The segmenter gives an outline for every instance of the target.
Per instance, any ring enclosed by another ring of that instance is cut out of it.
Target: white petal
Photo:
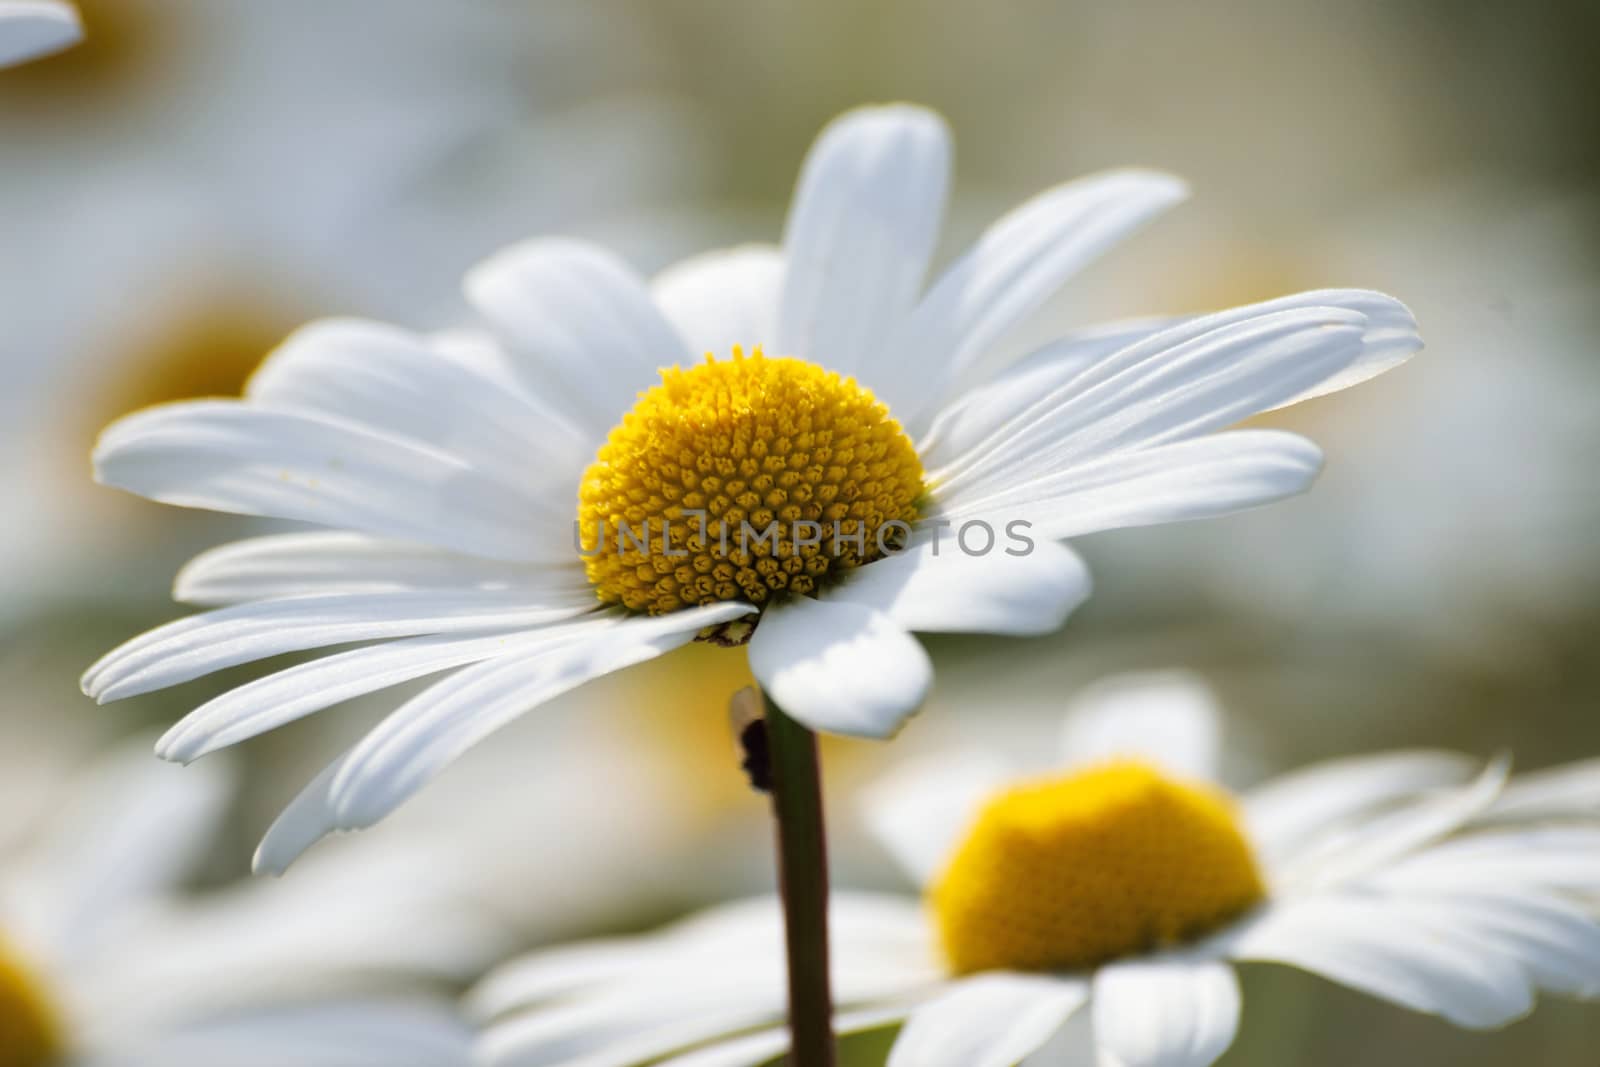
[[[790,1046],[789,1033],[785,1026],[756,1032],[659,1061],[652,1067],[758,1067],[785,1053]],[[906,1007],[889,1007],[839,1013],[834,1017],[835,1034],[844,1035],[875,1030],[895,1023],[904,1018],[910,1009]]]
[[[1012,541],[1002,530],[977,528],[967,533],[953,528],[938,532],[935,540],[920,542],[902,552],[857,569],[847,583],[827,595],[830,601],[848,601],[881,610],[902,627],[911,631],[1036,635],[1055,632],[1088,596],[1092,585],[1086,566],[1074,551],[1054,542]],[[975,552],[988,546],[984,554],[968,554],[957,539],[969,540]]]
[[[1600,760],[1590,759],[1520,775],[1510,782],[1484,819],[1494,822],[1600,816]]]
[[[1547,827],[1531,829],[1489,831],[1445,841],[1376,872],[1367,880],[1371,883],[1395,891],[1438,892],[1476,886],[1556,890],[1600,898],[1600,828]]]
[[[1281,307],[1316,305],[1344,307],[1365,315],[1368,321],[1362,352],[1356,361],[1322,382],[1318,383],[1277,406],[1282,407],[1341,390],[1360,383],[1403,363],[1424,347],[1414,317],[1406,306],[1385,294],[1364,290],[1317,290],[1269,302],[1260,307],[1277,306]]]
[[[331,319],[301,327],[270,355],[250,380],[245,396],[264,407],[321,413],[436,447],[506,481],[533,490],[552,483],[573,484],[593,455],[584,438],[555,412],[466,362],[432,349],[424,338],[392,326],[359,320]]]
[[[174,599],[199,606],[221,606],[256,600],[312,595],[432,591],[516,590],[534,598],[562,596],[588,584],[579,564],[542,567],[491,560],[347,532],[313,532],[270,535],[226,544],[202,553],[182,568],[175,581]]]
[[[269,410],[234,401],[193,401],[152,408],[121,419],[102,434],[94,453],[97,480],[165,503],[228,512],[299,520],[429,544],[496,559],[566,561],[572,557],[571,502],[530,495],[438,451],[324,416]]]
[[[1187,326],[1164,331],[1093,366],[1035,402],[946,469],[931,474],[945,506],[958,509],[967,501],[1023,489],[1032,491],[1099,458],[1192,438],[1230,426],[1350,364],[1361,351],[1365,317],[1342,308],[1312,308],[1257,315],[1186,340]]]
[[[940,117],[924,108],[901,105],[858,109],[836,119],[820,134],[802,169],[784,233],[785,276],[779,316],[777,352],[803,358],[849,375],[860,373],[869,387],[876,383],[869,371],[869,357],[880,354],[890,333],[913,307],[938,237],[949,180],[951,148],[948,130]]]
[[[0,67],[7,67],[60,51],[83,40],[83,29],[76,11],[70,4],[53,0],[4,0],[0,5]]]
[[[158,1035],[131,1035],[116,1042],[113,1049],[72,1061],[82,1067],[220,1067],[373,1067],[467,1067],[471,1062],[471,1033],[444,1007],[397,1001],[333,1001],[260,1007],[226,1017],[198,1020]]]
[[[1241,798],[1252,841],[1270,867],[1282,866],[1314,841],[1317,835],[1376,808],[1441,787],[1457,785],[1470,778],[1475,764],[1466,755],[1437,751],[1405,751],[1319,763],[1272,780],[1245,793]]]
[[[1229,938],[1228,953],[1237,960],[1284,963],[1419,1012],[1439,1015],[1462,1027],[1487,1028],[1504,1025],[1530,1011],[1533,997],[1526,977],[1517,962],[1467,943],[1440,937],[1436,930],[1415,923],[1409,915],[1391,910],[1384,898],[1323,895],[1274,907]]]
[[[771,699],[789,715],[814,730],[857,737],[882,738],[890,736],[920,707],[932,681],[932,666],[921,646],[886,614],[859,604],[798,597],[764,611],[748,650],[751,669]]]
[[[1232,1043],[1238,1027],[1241,1000],[1235,971],[1227,962],[1148,959],[1114,963],[1101,968],[1094,977],[1093,1014],[1096,1042],[1116,1067],[1206,1067],[1216,1061]]]
[[[281,871],[316,840],[334,831],[366,828],[385,817],[467,750],[514,719],[558,695],[599,676],[657,656],[692,639],[698,629],[751,612],[749,605],[729,603],[649,619],[604,616],[548,630],[545,642],[525,651],[461,670],[401,706],[308,786],[271,827],[256,854],[256,868],[265,871]]]
[[[1593,997],[1600,993],[1600,924],[1580,906],[1549,893],[1494,886],[1493,877],[1485,881],[1427,894],[1409,893],[1392,901],[1398,915],[1447,939],[1514,960],[1539,989],[1573,997]]]
[[[1375,819],[1298,856],[1277,872],[1280,882],[1301,885],[1328,886],[1358,878],[1458,830],[1491,806],[1505,784],[1510,762],[1503,756],[1491,762],[1472,784],[1427,797],[1407,807]]]
[[[349,699],[441,671],[521,651],[541,640],[539,632],[512,631],[488,636],[455,637],[434,635],[386,642],[331,655],[260,678],[222,694],[186,715],[160,739],[155,752],[163,759],[187,763],[222,748],[233,745]]]
[[[996,378],[962,394],[938,414],[918,449],[927,470],[939,470],[953,463],[1007,423],[1102,359],[1184,320],[1172,316],[1107,324],[1071,334],[1047,345],[1014,364]]]
[[[540,603],[514,593],[480,591],[369,594],[305,597],[241,604],[176,620],[130,640],[91,666],[81,679],[84,692],[102,703],[187,682],[221,669],[284,653],[350,642],[426,634],[487,632],[538,626],[593,611],[593,599],[576,595]]]
[[[984,801],[999,791],[1014,777],[1013,770],[1000,760],[964,751],[931,755],[901,765],[872,783],[861,795],[862,811],[869,829],[919,887],[927,885],[941,873],[975,819]]]
[[[1265,430],[1238,430],[1109,457],[1016,490],[951,510],[950,517],[958,522],[980,519],[1002,528],[1013,522],[1029,524],[1020,528],[1040,539],[1061,539],[1105,530],[1208,518],[1266,504],[1306,491],[1322,468],[1322,454],[1315,444],[1295,434]]]
[[[1084,982],[1054,976],[993,972],[957,981],[949,990],[915,1009],[899,1034],[889,1056],[887,1067],[1011,1067],[1044,1044],[1089,997]]]
[[[595,245],[567,239],[538,239],[507,248],[472,270],[465,281],[466,294],[511,351],[525,361],[523,372],[531,387],[568,412],[597,444],[632,405],[638,393],[659,382],[659,368],[683,363],[688,354],[682,340],[656,307],[643,280],[617,257]]]
[[[69,791],[67,802],[46,820],[37,850],[7,859],[11,890],[26,899],[10,901],[28,913],[30,926],[64,958],[95,947],[108,923],[123,919],[152,897],[173,892],[212,846],[235,787],[235,777],[227,764],[189,770],[164,765],[151,757],[147,737],[123,743],[86,770]]]
[[[1071,703],[1062,725],[1061,752],[1067,765],[1080,765],[1127,757],[1149,761],[1175,775],[1203,781],[1216,781],[1220,771],[1221,713],[1213,693],[1201,678],[1183,671],[1123,675],[1105,680],[1083,691]]]
[[[777,315],[784,270],[783,258],[779,250],[771,246],[751,245],[705,253],[671,266],[653,280],[651,288],[655,301],[685,341],[690,357],[711,354],[725,359],[736,345],[748,350],[764,346],[777,356]]]
[[[877,390],[903,424],[910,424],[992,344],[1042,306],[1076,271],[1188,194],[1184,183],[1170,176],[1148,171],[1116,171],[1080,179],[1038,195],[989,227],[974,247],[939,278],[889,343]]]

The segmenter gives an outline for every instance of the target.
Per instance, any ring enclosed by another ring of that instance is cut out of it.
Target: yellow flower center
[[[45,1067],[56,1062],[64,1051],[58,1021],[44,991],[32,972],[8,948],[4,941],[0,939],[0,1067]]]
[[[851,568],[879,557],[903,543],[917,515],[924,474],[914,446],[884,405],[852,380],[801,360],[744,353],[735,347],[732,359],[663,370],[661,383],[646,391],[611,433],[582,479],[578,512],[579,536],[589,578],[602,602],[655,614],[741,598],[759,604],[782,592],[807,594]]]
[[[947,958],[958,973],[997,969],[1050,970],[1083,968],[1202,934],[1261,901],[1265,891],[1251,850],[1229,798],[1211,787],[1175,781],[1140,763],[1116,762],[1057,779],[1025,784],[1005,791],[988,803],[932,892],[932,903]]]

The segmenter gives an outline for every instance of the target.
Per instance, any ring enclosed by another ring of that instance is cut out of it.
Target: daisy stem
[[[792,1046],[790,1063],[797,1067],[834,1067],[835,1058],[830,981],[828,927],[828,880],[820,766],[815,734],[793,719],[763,694],[772,777],[772,797],[776,822],[780,886],[784,913],[788,970],[789,1016]]]

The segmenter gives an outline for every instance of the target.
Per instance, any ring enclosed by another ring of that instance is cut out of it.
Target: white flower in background
[[[1044,1049],[1031,1063],[1198,1067],[1214,1062],[1233,1042],[1241,1008],[1235,963],[1283,963],[1467,1028],[1500,1027],[1530,1012],[1536,990],[1581,997],[1600,996],[1600,924],[1592,910],[1600,879],[1600,764],[1577,764],[1508,781],[1503,760],[1473,778],[1473,760],[1448,752],[1397,752],[1316,764],[1232,797],[1213,782],[1220,746],[1218,719],[1207,689],[1181,674],[1120,679],[1086,693],[1066,717],[1062,768],[1021,778],[1003,762],[956,751],[903,767],[875,788],[867,812],[882,841],[926,893],[924,901],[836,894],[834,981],[845,1031],[906,1020],[889,1060],[892,1067],[1005,1067]],[[470,999],[487,1024],[482,1050],[493,1067],[584,1062],[710,1067],[754,1066],[787,1048],[786,1030],[739,1033],[783,1018],[778,905],[767,898],[718,909],[652,936],[570,946],[527,956],[489,976]]]
[[[891,735],[924,699],[932,668],[911,630],[1035,634],[1055,630],[1090,591],[1086,569],[1060,540],[1090,531],[1206,517],[1262,504],[1305,490],[1322,458],[1304,437],[1263,429],[1220,431],[1255,414],[1351,385],[1404,360],[1421,346],[1409,311],[1369,291],[1326,289],[1203,317],[1125,323],[1059,339],[979,387],[957,391],[962,374],[1090,260],[1185,194],[1176,178],[1121,170],[1056,187],[1002,218],[923,292],[945,199],[951,144],[941,119],[917,107],[853,111],[826,129],[805,163],[781,250],[751,246],[683,262],[648,286],[610,253],[573,240],[537,240],[505,251],[471,273],[465,287],[500,343],[471,335],[434,339],[347,319],[309,325],[267,359],[243,399],[151,408],[110,426],[94,453],[100,480],[170,504],[302,520],[335,529],[242,541],[199,557],[177,579],[178,599],[219,609],[156,629],[110,653],[84,675],[84,691],[105,702],[289,651],[382,640],[274,674],[202,706],[162,739],[160,754],[184,762],[360,694],[455,668],[455,673],[408,702],[314,781],[267,835],[257,863],[277,870],[327,832],[374,824],[470,746],[553,695],[686,643],[706,629],[760,615],[748,648],[752,670],[776,703],[813,729],[875,738]],[[807,543],[801,523],[832,524],[824,544]],[[654,537],[654,548],[629,547],[621,525]],[[743,541],[743,528],[777,537],[767,549]]]
[[[0,69],[60,51],[82,40],[82,26],[75,8],[62,0],[0,0]]]
[[[367,1067],[375,1063],[444,1067],[467,1062],[469,1043],[462,1025],[435,995],[437,987],[473,976],[497,952],[500,930],[476,916],[462,916],[464,891],[417,853],[377,852],[357,863],[311,864],[292,882],[255,882],[197,893],[181,892],[197,862],[210,848],[231,792],[231,777],[221,763],[200,774],[178,772],[150,759],[146,741],[117,748],[56,797],[53,813],[26,826],[7,824],[0,845],[0,1063],[7,1067],[264,1067],[289,1063],[319,1067]]]

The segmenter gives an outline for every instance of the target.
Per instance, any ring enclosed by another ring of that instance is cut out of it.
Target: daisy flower
[[[471,1041],[460,1020],[431,991],[472,977],[495,955],[500,932],[493,924],[459,913],[463,892],[415,854],[389,848],[359,863],[308,864],[301,878],[186,894],[181,892],[214,838],[233,789],[225,764],[186,774],[151,760],[143,739],[115,749],[52,799],[50,816],[4,827],[0,843],[0,1063],[8,1067],[250,1067],[290,1063],[332,1067],[363,1067],[378,1062],[440,1067],[467,1062]]]
[[[0,0],[0,68],[26,62],[68,48],[82,39],[82,26],[74,6],[61,0]]]
[[[1400,362],[1421,346],[1408,310],[1377,292],[1325,289],[1202,317],[1123,323],[1061,338],[976,384],[974,368],[1085,264],[1186,194],[1177,178],[1137,169],[1101,174],[1048,190],[1002,218],[925,288],[945,200],[951,148],[943,121],[919,107],[893,106],[852,111],[825,129],[803,166],[781,249],[749,246],[688,260],[648,284],[604,249],[568,239],[535,240],[500,253],[470,273],[465,290],[494,333],[427,338],[375,323],[333,320],[307,326],[269,357],[241,399],[146,409],[109,427],[94,452],[99,480],[166,503],[305,521],[332,529],[248,540],[201,556],[178,576],[176,598],[217,609],[155,629],[108,654],[84,675],[84,691],[106,702],[284,652],[369,642],[244,686],[197,710],[161,741],[161,755],[184,762],[360,694],[433,673],[455,672],[409,701],[315,780],[268,833],[258,863],[276,870],[325,833],[379,821],[467,748],[553,695],[704,636],[748,645],[749,665],[774,704],[811,730],[888,737],[922,702],[933,672],[913,630],[1035,634],[1055,630],[1090,591],[1085,565],[1061,541],[1091,531],[1220,515],[1304,491],[1322,464],[1314,444],[1284,431],[1226,428],[1252,415],[1353,384]]]
[[[888,1061],[894,1067],[1005,1067],[1049,1045],[1049,1061],[1199,1067],[1219,1058],[1235,1037],[1241,1007],[1235,965],[1253,961],[1295,966],[1393,1003],[1470,1028],[1500,1027],[1530,1012],[1536,990],[1576,996],[1600,996],[1600,926],[1591,909],[1600,888],[1600,767],[1591,762],[1508,780],[1503,759],[1476,774],[1470,758],[1448,752],[1398,752],[1315,764],[1233,797],[1214,781],[1220,745],[1217,714],[1206,688],[1183,675],[1158,675],[1110,682],[1083,695],[1065,718],[1061,768],[1021,777],[1002,760],[958,751],[900,768],[868,795],[868,816],[886,847],[924,889],[923,900],[835,894],[835,976],[842,1030],[904,1022]],[[776,902],[767,898],[724,907],[650,936],[566,947],[524,957],[485,979],[469,1003],[487,1023],[482,1049],[495,1067],[537,1063],[657,1063],[679,1067],[754,1065],[785,1051],[786,1031],[753,1029],[782,1017]]]

